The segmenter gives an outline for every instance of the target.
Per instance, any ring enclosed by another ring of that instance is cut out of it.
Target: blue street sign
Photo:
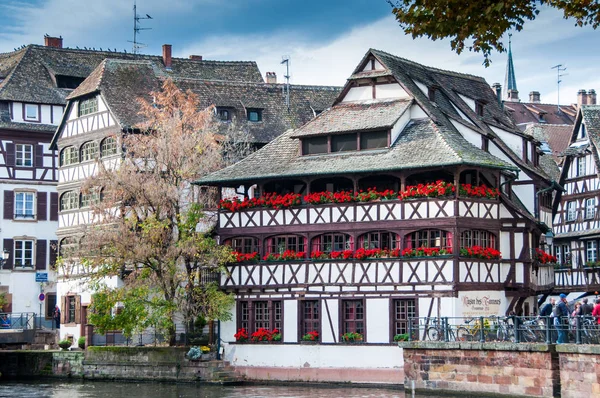
[[[35,282],[48,282],[48,273],[46,272],[36,272]]]

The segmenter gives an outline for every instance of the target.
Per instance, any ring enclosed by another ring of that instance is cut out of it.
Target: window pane
[[[38,110],[39,110],[37,105],[25,105],[26,120],[27,119],[32,119],[37,120],[38,118]]]
[[[357,139],[356,134],[346,134],[342,135],[338,135],[332,136],[332,152],[353,151],[357,149]]]
[[[303,155],[315,154],[328,153],[328,137],[314,137],[310,138],[303,139],[302,143],[303,147]]]
[[[364,150],[365,149],[385,148],[388,144],[387,139],[388,136],[387,131],[379,131],[377,132],[361,133],[361,143],[360,148]]]

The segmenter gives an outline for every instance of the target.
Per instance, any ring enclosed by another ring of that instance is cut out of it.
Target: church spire
[[[511,101],[516,102],[520,101],[518,97],[518,93],[512,56],[511,42],[512,34],[509,33],[509,39],[508,56],[504,86],[504,94],[503,96],[506,101]]]

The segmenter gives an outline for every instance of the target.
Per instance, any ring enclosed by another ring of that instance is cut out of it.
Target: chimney
[[[162,46],[162,50],[163,62],[166,69],[169,70],[171,69],[172,61],[171,53],[172,47],[170,44],[165,44]]]
[[[277,82],[277,76],[275,72],[266,72],[266,83],[272,84],[276,84]]]
[[[62,36],[58,37],[53,37],[46,35],[44,35],[44,44],[46,47],[63,48],[63,41]]]
[[[510,89],[507,91],[508,101],[515,102],[520,102],[520,100],[518,94],[519,93],[518,90],[514,90]]]
[[[502,108],[502,88],[500,83],[494,83],[492,86],[492,87],[495,91],[495,92],[497,99],[498,103]]]
[[[588,89],[588,101],[587,99],[588,105],[596,105],[596,93],[594,89],[590,89],[589,91]]]
[[[203,56],[199,55],[190,55],[189,58],[191,60],[197,61],[201,61],[203,60]]]
[[[529,94],[529,102],[532,103],[540,103],[540,93],[537,91],[531,91]]]
[[[588,103],[588,96],[586,90],[582,89],[580,89],[577,94],[577,103],[579,107],[582,105],[587,105]]]

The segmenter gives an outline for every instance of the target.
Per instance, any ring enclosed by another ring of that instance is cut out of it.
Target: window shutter
[[[58,221],[58,193],[54,192],[50,192],[50,221]]]
[[[14,216],[14,192],[12,191],[4,191],[4,219],[12,220]]]
[[[3,268],[6,269],[11,269],[13,266],[13,239],[3,239],[3,246],[2,250],[6,249],[7,250],[9,254],[9,258],[8,259],[5,263]]]
[[[45,192],[38,192],[37,195],[37,220],[39,221],[43,221],[47,220],[47,193]]]
[[[39,168],[43,167],[43,145],[35,145],[35,148],[34,167],[39,167]]]
[[[6,146],[6,165],[9,166],[14,166],[15,164],[15,144],[13,143],[7,143]]]
[[[51,269],[55,269],[56,265],[57,256],[58,250],[58,241],[56,240],[50,240],[49,261],[49,265]]]
[[[36,247],[36,256],[35,269],[38,270],[46,270],[46,265],[47,241],[45,240],[37,240]]]
[[[61,312],[60,315],[60,323],[62,324],[66,323],[66,315],[69,311],[68,310],[68,297],[66,296],[62,296],[61,299],[61,307],[59,308]]]
[[[78,295],[76,296],[75,297],[75,320],[74,320],[76,324],[80,324],[81,322],[81,297],[82,296]]]

